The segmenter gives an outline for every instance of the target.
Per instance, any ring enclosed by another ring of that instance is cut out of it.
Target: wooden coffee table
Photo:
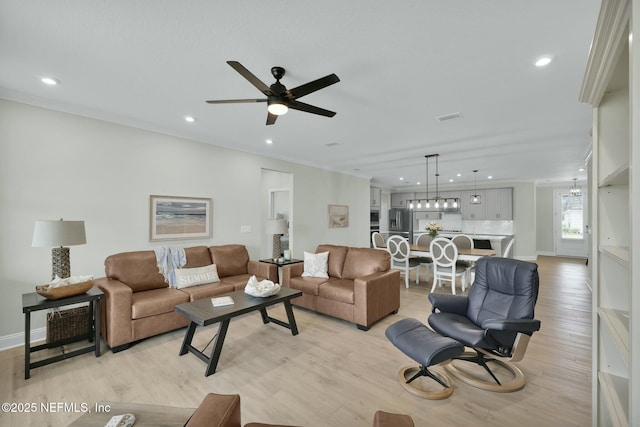
[[[180,357],[190,351],[206,363],[205,376],[209,376],[215,372],[218,363],[229,324],[232,318],[254,311],[260,311],[263,323],[266,324],[271,322],[291,330],[292,335],[297,335],[298,331],[291,303],[291,299],[301,296],[303,292],[289,288],[282,288],[278,294],[264,298],[250,296],[243,291],[239,291],[215,296],[214,298],[229,296],[235,301],[233,305],[214,307],[210,298],[200,300],[175,306],[175,310],[189,319],[190,322],[179,353]],[[219,327],[210,356],[208,356],[193,346],[192,341],[197,326],[207,326],[219,322]],[[283,302],[289,323],[270,317],[267,313],[266,308]]]

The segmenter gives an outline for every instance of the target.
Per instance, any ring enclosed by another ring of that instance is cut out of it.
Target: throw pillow
[[[304,252],[304,271],[302,275],[304,277],[329,278],[327,273],[328,261],[329,252],[323,252],[315,254],[313,253]]]
[[[175,283],[175,288],[179,289],[202,284],[218,282],[220,281],[217,271],[216,264],[194,268],[187,268],[175,269],[176,282]]]

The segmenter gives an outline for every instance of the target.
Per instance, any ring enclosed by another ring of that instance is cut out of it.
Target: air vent
[[[456,113],[452,113],[436,117],[436,120],[441,121],[441,122],[444,121],[456,119],[461,118],[462,116],[460,112],[454,112]]]

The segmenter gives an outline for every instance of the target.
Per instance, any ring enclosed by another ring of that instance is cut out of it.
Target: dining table
[[[479,259],[486,256],[496,256],[496,251],[492,249],[470,249],[458,248],[458,260],[463,261],[468,261],[475,262]],[[430,247],[428,246],[422,246],[414,244],[410,244],[410,255],[420,257],[431,258]]]

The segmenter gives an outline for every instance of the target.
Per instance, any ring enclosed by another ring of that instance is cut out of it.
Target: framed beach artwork
[[[212,210],[212,200],[207,198],[179,197],[150,195],[150,241],[211,238]]]
[[[329,228],[343,228],[349,226],[349,209],[347,205],[328,205],[328,218]]]

